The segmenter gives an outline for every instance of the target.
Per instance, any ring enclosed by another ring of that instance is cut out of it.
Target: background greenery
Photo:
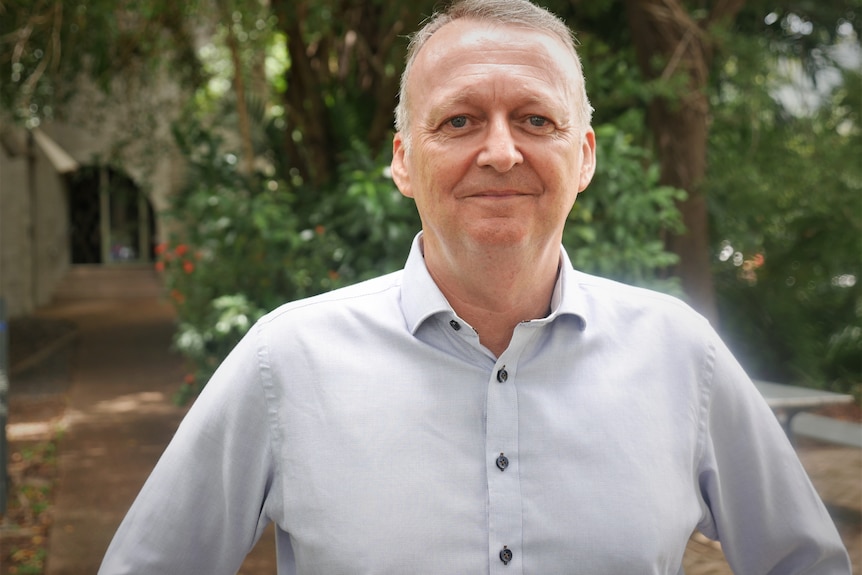
[[[862,83],[858,33],[862,0],[816,2],[790,0],[779,7],[768,1],[549,0],[544,3],[567,20],[578,35],[598,136],[598,174],[571,214],[564,244],[580,269],[680,294],[715,322],[753,376],[859,393],[862,382],[862,237]],[[434,2],[243,0],[86,0],[0,0],[0,105],[6,117],[31,127],[60,116],[84,75],[120,101],[164,77],[188,93],[188,106],[175,112],[174,140],[188,163],[187,183],[166,215],[176,233],[161,246],[159,263],[180,316],[176,344],[195,366],[180,394],[185,400],[197,393],[213,368],[259,315],[281,303],[400,268],[419,224],[412,203],[399,195],[387,174],[393,109],[407,35],[433,10]],[[143,110],[138,119],[143,125],[161,110]]]

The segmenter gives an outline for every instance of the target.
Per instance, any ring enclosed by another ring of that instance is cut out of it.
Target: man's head
[[[448,23],[462,18],[491,23],[520,26],[557,37],[570,51],[575,62],[578,73],[573,88],[576,92],[579,100],[577,113],[580,126],[587,127],[591,124],[592,109],[586,92],[584,79],[571,30],[556,15],[525,0],[461,0],[455,2],[444,11],[435,14],[425,22],[421,28],[411,36],[407,51],[406,64],[401,79],[398,103],[395,110],[395,129],[404,135],[407,148],[409,149],[409,131],[411,120],[408,85],[416,56],[433,34]]]
[[[595,164],[595,142],[583,85],[583,74],[568,31],[558,19],[526,2],[514,0],[466,0],[444,15],[425,28],[423,44],[415,43],[405,80],[401,127],[393,141],[392,177],[402,194],[415,200],[422,222],[426,261],[432,267],[462,268],[493,253],[507,261],[531,262],[544,257],[546,264],[558,255],[564,224],[577,196],[591,181]]]

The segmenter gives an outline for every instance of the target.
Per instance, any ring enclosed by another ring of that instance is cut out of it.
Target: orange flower
[[[328,273],[329,278],[334,281],[338,279],[339,277],[339,273],[335,270],[329,270]]]
[[[317,235],[321,235],[325,233],[325,227],[322,225],[317,225],[315,228],[315,232]]]
[[[170,293],[171,298],[178,304],[183,304],[185,301],[185,296],[180,291],[176,289],[172,289]]]
[[[157,261],[155,264],[155,270],[158,272],[163,272],[165,268],[165,265],[163,261]]]
[[[189,261],[184,261],[183,264],[183,269],[187,274],[191,274],[194,270],[195,267],[193,262]]]
[[[169,246],[165,243],[160,243],[154,248],[155,254],[160,255],[166,252]]]
[[[196,379],[194,375],[190,373],[185,375],[184,379],[184,383],[188,385],[190,385],[194,384]]]
[[[181,256],[185,255],[188,251],[188,246],[184,244],[178,244],[174,251],[176,255],[181,257]]]

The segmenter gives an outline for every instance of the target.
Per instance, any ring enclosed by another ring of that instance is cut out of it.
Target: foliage
[[[0,562],[4,573],[37,574],[44,573],[47,551],[48,535],[52,524],[51,509],[57,476],[57,446],[62,434],[56,433],[41,438],[37,441],[30,440],[26,441],[10,442],[8,469],[8,504],[5,515],[1,516],[3,535],[0,539]]]
[[[272,10],[276,17],[278,31],[284,39],[289,65],[285,70],[281,103],[289,129],[284,134],[283,149],[292,166],[304,181],[319,187],[331,185],[342,153],[352,147],[358,135],[374,154],[381,153],[388,142],[407,35],[434,8],[435,0],[423,0],[408,2],[337,0],[272,0]]]
[[[824,104],[800,111],[798,98],[775,102],[776,88],[800,79],[777,76],[778,66],[751,54],[762,54],[763,46],[752,46],[741,38],[736,40],[739,59],[727,62],[723,75],[723,88],[714,101],[716,118],[710,152],[711,172],[709,184],[718,258],[713,272],[720,297],[724,329],[740,357],[756,377],[858,393],[862,388],[862,168],[857,158],[862,157],[862,93],[859,73],[843,69],[844,80],[822,95]]]
[[[62,106],[75,91],[84,75],[108,93],[116,76],[146,82],[155,70],[169,65],[175,81],[197,86],[201,79],[189,26],[197,9],[198,2],[175,2],[171,0],[3,0],[0,4],[0,104],[0,108],[16,120],[32,127],[61,114]]]
[[[564,243],[576,268],[631,283],[681,294],[676,279],[662,279],[657,272],[675,263],[676,256],[666,251],[662,239],[664,233],[681,231],[682,224],[675,202],[684,198],[684,191],[658,184],[659,177],[657,164],[651,162],[646,150],[632,144],[630,136],[611,124],[597,127],[597,173],[592,183],[579,197],[569,218],[564,236]]]

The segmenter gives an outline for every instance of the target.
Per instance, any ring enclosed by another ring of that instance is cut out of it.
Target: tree
[[[755,36],[745,28],[733,36],[734,53],[718,71],[719,87],[713,94],[714,121],[710,143],[710,174],[706,186],[720,257],[714,268],[724,327],[734,348],[755,376],[862,394],[862,208],[862,167],[856,159],[862,156],[862,82],[858,70],[862,54],[845,13],[825,13],[812,22],[793,11],[757,19],[764,30]]]
[[[154,70],[167,66],[172,68],[174,81],[196,87],[202,80],[193,42],[192,24],[198,2],[177,2],[170,0],[125,0],[122,4],[108,0],[1,0],[0,5],[0,79],[0,109],[14,120],[33,126],[62,113],[63,107],[75,92],[83,76],[90,78],[103,90],[110,93],[114,78],[149,79]]]
[[[352,138],[360,133],[375,154],[388,144],[405,46],[404,35],[415,27],[432,6],[431,1],[399,2],[348,0],[331,0],[323,2],[284,0],[271,0],[278,28],[285,39],[290,64],[285,73],[284,107],[290,129],[285,131],[284,147],[293,165],[303,179],[317,186],[330,182],[335,175],[340,153],[348,149]]]
[[[702,188],[707,169],[706,158],[709,117],[709,79],[715,52],[712,28],[730,23],[744,4],[746,0],[719,0],[701,5],[697,10],[690,9],[681,0],[626,0],[628,20],[640,68],[647,79],[677,80],[674,84],[679,91],[671,97],[654,98],[649,105],[648,120],[661,164],[662,183],[687,190],[687,198],[679,203],[686,229],[683,234],[669,235],[668,242],[671,250],[679,256],[678,272],[685,290],[695,307],[716,324],[718,317],[711,274],[711,261],[707,203]]]

